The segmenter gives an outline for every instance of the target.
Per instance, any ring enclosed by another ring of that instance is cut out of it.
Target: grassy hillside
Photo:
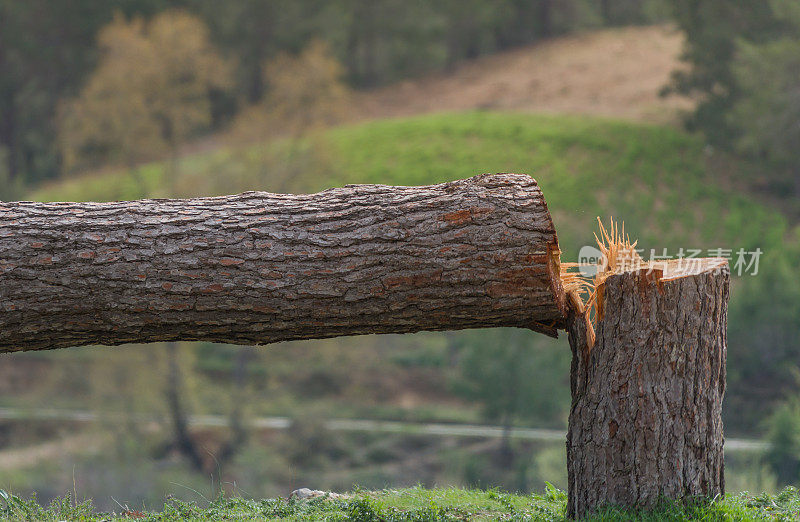
[[[97,513],[90,503],[75,505],[67,498],[55,501],[47,508],[0,491],[5,504],[0,506],[0,512],[9,519],[37,521],[70,519],[87,521],[128,520],[156,521],[177,520],[270,520],[295,521],[328,520],[364,522],[415,521],[419,522],[512,520],[517,521],[563,521],[567,498],[563,492],[549,486],[544,494],[523,496],[491,491],[452,489],[425,489],[417,487],[399,490],[361,491],[338,498],[318,497],[304,500],[279,498],[259,500],[249,500],[241,498],[224,498],[200,504],[170,500],[159,513],[121,505],[116,513]],[[605,508],[585,521],[633,521],[734,520],[739,521],[762,520],[795,520],[800,504],[796,489],[788,488],[776,496],[762,495],[756,498],[748,494],[732,495],[709,504],[695,503],[682,504],[666,502],[652,510],[644,511]]]
[[[532,174],[540,183],[555,220],[565,260],[574,260],[581,245],[592,244],[596,216],[623,219],[630,234],[638,238],[647,258],[651,248],[675,256],[681,249],[727,249],[762,250],[759,277],[734,277],[729,338],[729,385],[726,408],[729,431],[754,433],[768,410],[764,403],[780,398],[781,385],[792,386],[792,378],[776,360],[791,358],[791,330],[800,300],[797,278],[790,278],[790,269],[800,257],[799,243],[780,211],[750,199],[742,189],[745,172],[730,172],[710,167],[720,159],[704,149],[701,140],[668,127],[575,116],[539,116],[484,112],[470,112],[378,121],[330,130],[297,143],[275,142],[235,147],[187,156],[172,171],[167,163],[153,163],[132,171],[115,171],[70,179],[39,189],[30,196],[36,200],[107,200],[169,195],[192,196],[221,194],[247,190],[295,191],[318,190],[347,183],[426,184],[466,177],[483,172],[515,172]],[[775,302],[781,303],[779,315],[770,309]]]
[[[182,158],[176,172],[167,172],[167,164],[149,164],[132,172],[120,171],[74,178],[32,192],[33,200],[108,200],[171,195],[211,195],[247,190],[318,190],[347,183],[426,184],[461,178],[484,172],[516,172],[532,174],[540,183],[555,219],[567,257],[571,249],[589,240],[596,216],[614,216],[627,221],[630,232],[648,246],[745,247],[779,243],[786,233],[786,222],[778,212],[754,203],[736,189],[736,179],[722,178],[710,169],[700,141],[672,128],[584,117],[544,116],[475,112],[381,121],[335,129],[299,144],[275,143],[228,149]]]

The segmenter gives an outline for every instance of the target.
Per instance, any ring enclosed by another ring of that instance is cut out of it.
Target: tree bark
[[[424,187],[354,185],[309,195],[285,195],[254,192],[228,197],[101,203],[0,203],[0,352],[47,349],[90,344],[112,345],[161,341],[198,340],[248,345],[348,335],[507,326],[524,327],[553,335],[564,326],[566,305],[559,277],[557,237],[541,191],[533,178],[514,174],[487,174],[460,181]]]
[[[571,372],[572,401],[567,440],[568,483],[568,517],[580,518],[603,504],[650,507],[662,497],[676,499],[698,496],[713,497],[724,493],[723,432],[721,409],[725,386],[726,339],[729,274],[727,260],[713,258],[676,261],[610,276],[599,289],[603,315],[598,321],[594,345],[586,314],[573,307],[567,324],[573,356]]]

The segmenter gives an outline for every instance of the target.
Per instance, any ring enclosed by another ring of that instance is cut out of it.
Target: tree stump
[[[0,352],[57,348],[81,345],[193,340],[253,345],[288,340],[350,335],[509,326],[529,328],[555,336],[565,323],[566,307],[559,274],[559,245],[550,215],[537,182],[524,174],[487,174],[460,181],[421,187],[354,185],[313,194],[291,195],[254,192],[233,196],[179,200],[150,200],[104,203],[0,203]]]
[[[572,401],[567,441],[568,487],[568,517],[581,518],[603,504],[647,507],[662,498],[677,499],[697,496],[714,497],[724,493],[723,432],[721,409],[725,386],[726,339],[729,274],[727,259],[712,258],[672,261],[609,276],[598,290],[601,315],[598,319],[594,344],[586,313],[573,303],[568,328],[573,357],[571,372]]]

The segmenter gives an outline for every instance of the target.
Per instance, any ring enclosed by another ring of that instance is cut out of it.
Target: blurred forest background
[[[763,252],[756,275],[734,276],[729,319],[728,386],[724,411],[727,437],[758,438],[770,446],[726,454],[728,490],[768,491],[800,480],[800,279],[793,272],[800,261],[800,6],[795,0],[231,0],[0,0],[0,199],[105,200],[216,195],[251,190],[282,192],[312,191],[347,183],[428,184],[488,172],[528,172],[540,182],[553,214],[566,260],[576,260],[579,247],[592,243],[596,216],[619,218],[645,249],[677,255],[680,249],[725,249]],[[4,355],[0,361],[0,487],[25,495],[35,491],[44,500],[71,490],[110,510],[118,505],[158,507],[167,494],[198,501],[226,491],[254,497],[284,495],[298,487],[341,490],[412,485],[456,484],[523,491],[542,490],[545,480],[566,487],[563,432],[569,408],[569,350],[565,344],[523,331],[502,329],[296,342],[260,348],[178,343]],[[448,429],[420,429],[420,423],[497,425],[497,434],[465,436]],[[522,433],[520,426],[556,431]],[[380,425],[366,420],[411,423]]]

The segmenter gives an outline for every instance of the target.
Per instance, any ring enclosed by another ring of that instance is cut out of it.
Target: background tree
[[[247,103],[257,103],[264,93],[262,63],[278,49],[278,32],[285,21],[280,18],[288,2],[255,0],[246,0],[225,3],[225,8],[221,10],[219,2],[212,0],[200,0],[195,3],[199,11],[208,23],[217,41],[238,57],[238,67],[236,78],[240,91]]]
[[[800,255],[800,227],[789,230],[777,229],[783,252],[770,251],[763,254],[757,276],[740,277],[736,291],[747,298],[730,308],[728,367],[728,389],[726,393],[726,428],[734,430],[748,430],[764,419],[764,413],[787,398],[796,395],[800,389],[800,382],[793,371],[800,363],[800,326],[796,320],[800,315],[800,282],[794,275]],[[746,250],[754,250],[757,245],[744,245]],[[776,232],[771,230],[763,233],[772,234]]]
[[[200,434],[192,431],[190,419],[193,406],[197,401],[196,385],[191,384],[199,378],[196,369],[196,357],[190,357],[189,351],[182,343],[167,342],[162,345],[166,353],[166,376],[164,390],[164,399],[171,432],[169,440],[164,449],[175,451],[186,459],[194,471],[207,475],[216,476],[216,494],[221,486],[223,473],[248,440],[249,434],[245,416],[247,384],[248,363],[255,355],[252,346],[236,346],[235,352],[227,351],[235,354],[235,360],[231,370],[229,397],[220,399],[215,407],[229,400],[227,420],[228,428],[224,434]],[[192,363],[188,365],[185,359],[189,359]]]
[[[139,17],[127,22],[120,14],[99,34],[99,44],[102,54],[100,62],[78,97],[63,106],[59,132],[61,146],[67,168],[83,167],[104,162],[129,164],[167,154],[174,158],[178,148],[189,136],[209,126],[211,122],[210,96],[214,90],[228,88],[230,84],[230,69],[211,45],[206,28],[199,19],[184,12],[168,10],[147,23]]]
[[[59,101],[75,93],[94,64],[97,54],[95,38],[98,29],[110,21],[115,10],[127,15],[147,15],[164,8],[168,4],[168,0],[152,0],[133,2],[129,0],[54,2],[35,0],[20,2],[13,0],[0,0],[0,154],[5,164],[3,168],[11,179],[32,183],[57,175],[60,168],[59,149],[57,145],[57,128],[54,114]]]
[[[777,0],[771,2],[776,16],[788,29],[783,36],[775,40],[759,44],[740,40],[738,46],[738,53],[733,65],[734,76],[742,94],[733,107],[729,120],[739,136],[736,145],[742,153],[765,158],[788,175],[781,179],[781,188],[800,195],[800,141],[800,90],[798,82],[800,71],[800,4],[791,0]]]
[[[261,103],[238,120],[235,126],[237,134],[250,139],[289,135],[294,141],[314,130],[341,122],[349,113],[351,94],[343,79],[345,70],[331,53],[328,45],[320,40],[314,40],[298,55],[282,53],[264,64],[264,81],[269,87],[266,97]],[[282,186],[273,190],[285,190]]]
[[[299,135],[315,128],[332,125],[342,120],[347,113],[350,93],[343,81],[344,70],[340,63],[333,57],[327,44],[320,40],[314,40],[296,57],[283,53],[264,66],[265,81],[270,85],[265,108],[272,117],[286,126],[292,134]]]
[[[668,4],[659,0],[600,0],[599,7],[602,24],[610,26],[627,25],[647,23],[662,22],[668,19],[669,15],[669,8]]]
[[[758,43],[770,40],[780,33],[780,25],[773,15],[770,2],[762,0],[748,0],[733,2],[726,0],[676,0],[672,5],[674,19],[687,38],[681,59],[689,65],[689,69],[676,71],[673,75],[671,84],[664,92],[699,97],[698,107],[686,118],[686,123],[690,129],[702,131],[712,143],[729,146],[735,138],[735,131],[728,122],[729,109],[743,96],[732,66],[735,55],[737,40],[742,39]]]
[[[800,403],[796,398],[786,402],[777,408],[769,420],[768,424],[769,428],[767,439],[771,445],[764,456],[766,462],[775,474],[778,481],[781,485],[796,484],[800,477]]]
[[[329,38],[331,27],[340,22],[339,3],[316,0],[234,0],[223,3],[213,0],[190,0],[185,6],[200,16],[208,25],[214,42],[230,56],[236,56],[235,73],[236,92],[240,102],[251,104],[259,102],[268,88],[264,80],[263,65],[280,52],[299,52],[315,35]],[[235,111],[238,107],[234,104],[218,108],[224,111]]]
[[[536,337],[532,332],[520,329],[492,329],[466,333],[458,337],[460,354],[454,388],[460,395],[481,405],[485,419],[490,422],[498,422],[505,428],[501,451],[505,458],[511,460],[513,456],[510,442],[511,428],[520,420],[530,421],[538,426],[564,427],[567,412],[560,410],[559,405],[568,403],[568,387],[558,384],[558,380],[566,380],[569,373],[569,357],[567,353],[547,346],[549,340]],[[557,393],[564,393],[564,397],[558,397]]]
[[[322,33],[334,45],[337,57],[346,65],[348,82],[357,87],[371,87],[414,75],[444,66],[443,55],[445,21],[440,16],[436,2],[411,2],[400,0],[343,0],[338,3],[341,18],[339,24],[344,33],[329,27]]]

